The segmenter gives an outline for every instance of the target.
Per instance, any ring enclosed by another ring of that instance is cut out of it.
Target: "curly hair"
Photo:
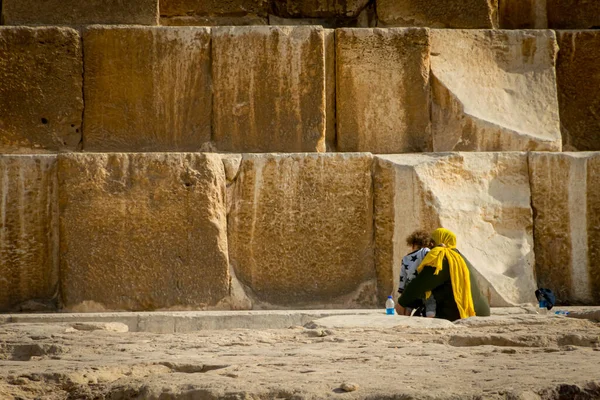
[[[407,237],[406,240],[407,245],[411,247],[416,246],[421,248],[424,247],[432,247],[432,242],[431,235],[427,232],[423,230],[416,230]]]

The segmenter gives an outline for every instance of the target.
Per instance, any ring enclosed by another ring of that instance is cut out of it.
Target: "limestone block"
[[[547,0],[499,0],[499,17],[501,29],[547,29],[547,13],[546,4]]]
[[[210,142],[211,132],[212,99],[210,69],[210,30],[206,28],[186,27],[182,28],[164,27],[114,27],[98,26],[87,29],[84,35],[85,88],[84,139],[84,149],[90,151],[198,151],[203,143]]]
[[[68,28],[46,28],[0,27],[0,152],[35,152],[65,150],[76,150],[81,138],[81,130],[83,105],[82,86],[82,55],[79,35],[75,30]]]
[[[498,28],[498,0],[438,0],[434,1],[428,0],[377,0],[376,3],[380,26],[416,26],[438,28]]]
[[[600,255],[600,196],[598,189],[600,182],[600,153],[532,153],[529,158],[531,179],[532,203],[534,209],[536,268],[538,286],[552,289],[561,303],[597,305],[600,300],[600,270],[598,262]]]
[[[374,177],[376,262],[380,292],[380,298],[396,292],[402,257],[410,252],[405,243],[406,237],[416,229],[431,231],[439,227],[445,227],[456,233],[458,240],[458,248],[474,266],[481,288],[493,306],[504,306],[534,301],[535,282],[534,275],[533,226],[529,184],[527,155],[523,153],[509,153],[445,153],[377,156]]]
[[[335,151],[336,147],[336,61],[335,38],[335,29],[326,29],[324,32],[326,80],[326,145],[327,151]]]
[[[564,150],[600,150],[600,91],[596,89],[600,86],[600,64],[598,60],[600,56],[600,31],[592,30],[588,31],[557,31],[560,50],[558,56],[556,69],[560,110],[560,117],[563,139]]]
[[[339,151],[367,151],[377,153],[395,153],[431,151],[430,121],[429,112],[430,103],[429,88],[429,55],[430,51],[429,30],[422,28],[400,28],[376,29],[340,29],[336,30],[337,106],[337,143]]]
[[[32,301],[56,305],[58,284],[58,198],[56,168],[56,155],[1,155],[0,161],[0,310],[5,311],[17,308],[20,303]]]
[[[70,25],[107,24],[158,25],[158,0],[30,0],[3,0],[3,13],[4,23],[8,25]]]
[[[596,0],[547,0],[548,27],[552,29],[596,29],[600,28],[600,2]]]
[[[372,185],[371,174],[372,156],[368,154],[315,153],[311,154],[263,155],[244,155],[230,200],[231,208],[228,218],[228,234],[231,264],[238,278],[254,302],[254,307],[336,308],[373,306],[375,299],[375,276],[372,241]]]
[[[273,6],[275,14],[287,18],[312,18],[335,17],[356,17],[368,4],[370,0],[278,0],[274,0]]]
[[[269,0],[165,0],[160,0],[160,7],[161,25],[206,25],[210,26],[229,25],[265,25],[267,16],[269,9]]]
[[[221,159],[215,154],[189,153],[73,153],[59,156],[61,285],[64,305],[69,310],[83,304],[96,304],[98,308],[121,310],[151,310],[169,308],[203,308],[215,305],[227,295],[229,288],[225,201],[225,175]]]
[[[326,103],[325,70],[325,51],[324,30],[319,27],[219,27],[213,29],[212,58],[213,88],[213,139],[219,150],[242,152],[306,152],[325,151]]]
[[[435,30],[431,30],[432,49],[431,66],[433,151],[517,151],[538,150],[561,151],[560,127],[556,84],[555,61],[557,48],[554,31]]]

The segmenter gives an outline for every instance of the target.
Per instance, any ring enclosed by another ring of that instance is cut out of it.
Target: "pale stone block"
[[[434,151],[527,151],[531,150],[560,151],[562,146],[556,85],[555,61],[558,48],[554,31],[445,30],[431,30],[431,40],[432,130]]]
[[[600,28],[600,1],[596,0],[547,0],[548,27],[552,29],[596,29]]]
[[[3,21],[7,25],[64,25],[115,24],[158,25],[158,0],[19,0],[2,0]]]
[[[212,26],[235,25],[266,25],[267,15],[270,8],[269,0],[201,0],[160,0],[160,9],[161,25],[201,25]]]
[[[546,29],[548,24],[547,19],[547,13],[546,4],[547,0],[501,0],[499,3],[499,17],[501,29]]]
[[[324,30],[319,27],[219,27],[213,29],[212,57],[213,87],[213,140],[219,150],[241,152],[325,152],[326,103]]]
[[[411,27],[416,26],[438,28],[498,28],[498,0],[378,0],[376,2],[380,26],[396,26]]]
[[[376,156],[376,167],[374,175],[374,190],[375,234],[376,248],[375,255],[378,277],[380,300],[397,291],[402,257],[412,251],[406,245],[405,238],[416,229],[431,231],[439,227],[450,229],[457,235],[459,249],[474,266],[481,289],[489,300],[492,306],[505,306],[534,301],[535,282],[534,273],[533,228],[527,157],[525,153],[445,153],[437,154]]]
[[[37,152],[67,150],[76,150],[81,140],[81,130],[83,106],[82,83],[83,62],[79,35],[75,30],[68,28],[46,28],[0,27],[0,152],[6,153],[21,152]]]
[[[367,6],[370,0],[278,0],[274,0],[273,5],[275,14],[282,17],[291,18],[321,18],[344,17],[357,17],[362,10]]]
[[[337,108],[337,151],[367,151],[375,153],[395,153],[431,151],[430,118],[429,61],[430,45],[428,28],[398,28],[376,29],[340,29],[336,30]]]
[[[320,308],[367,307],[375,305],[375,271],[373,261],[372,202],[371,154],[313,154],[265,155],[244,155],[230,198],[231,208],[228,218],[228,233],[231,265],[254,304],[254,308],[292,306],[296,308]]]
[[[100,26],[90,28],[84,32],[85,89],[84,138],[84,149],[90,151],[199,151],[202,145],[210,141],[212,107],[210,49],[211,34],[209,28],[135,27],[112,27]]]
[[[194,309],[215,306],[228,295],[229,287],[225,200],[225,174],[220,157],[214,154],[190,153],[102,153],[76,154],[59,155],[60,209],[60,253],[62,294],[65,307],[70,310],[85,302],[95,302],[106,309],[119,310]]]
[[[560,302],[572,304],[597,304],[600,300],[600,269],[597,261],[600,256],[600,196],[597,191],[600,186],[600,153],[531,153],[529,158],[531,179],[532,203],[534,211],[535,235],[536,270],[538,285],[553,290]]]
[[[600,150],[600,90],[596,89],[600,87],[600,31],[596,30],[587,31],[557,31],[559,50],[556,69],[560,110],[560,117],[564,149],[570,151],[581,151]]]
[[[1,155],[0,161],[0,310],[4,311],[12,309],[19,310],[19,304],[30,301],[34,301],[56,307],[58,291],[58,190],[56,170],[56,155]]]

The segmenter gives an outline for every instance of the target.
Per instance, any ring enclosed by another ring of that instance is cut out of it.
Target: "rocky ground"
[[[514,314],[471,319],[457,324],[405,317],[348,316],[319,319],[306,325],[280,329],[249,330],[245,329],[209,330],[186,333],[166,334],[127,331],[127,326],[120,323],[5,323],[0,325],[0,399],[323,399],[593,399],[600,398],[600,324],[594,320],[524,314]]]

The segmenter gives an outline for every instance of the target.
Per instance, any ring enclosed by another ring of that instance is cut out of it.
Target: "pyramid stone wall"
[[[158,0],[127,1],[1,0],[0,47],[0,311],[58,310],[62,311],[378,307],[395,290],[406,237],[412,230],[448,227],[458,234],[458,247],[475,266],[475,274],[492,305],[501,306],[532,302],[535,287],[551,287],[562,304],[599,304],[600,199],[597,139],[600,135],[599,2],[575,0],[460,0],[456,1],[326,0],[230,0],[226,1]]]

